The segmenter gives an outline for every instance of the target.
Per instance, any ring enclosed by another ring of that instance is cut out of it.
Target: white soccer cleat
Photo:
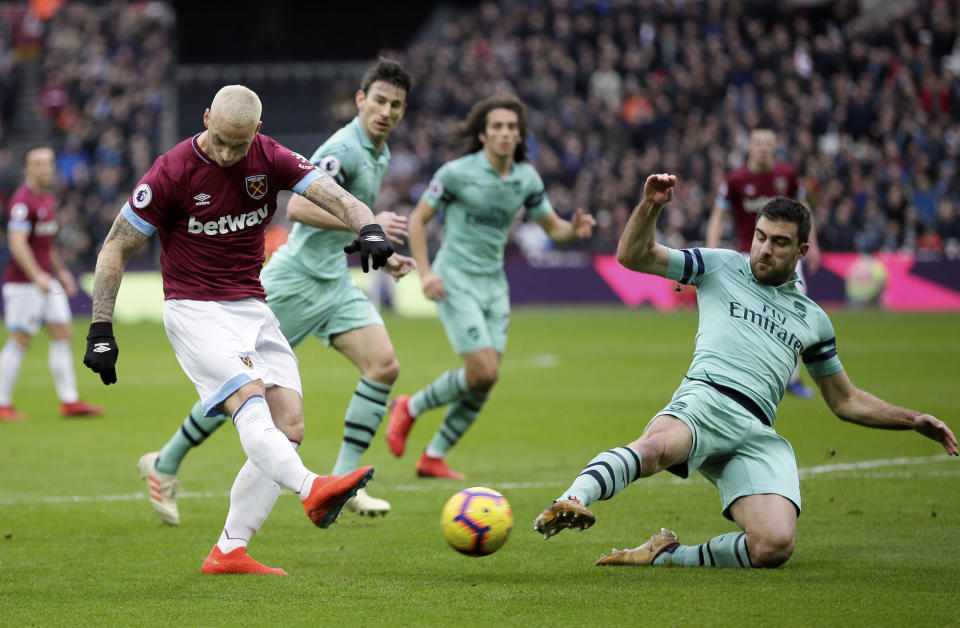
[[[360,488],[356,494],[345,503],[345,508],[362,516],[369,516],[373,517],[379,515],[385,516],[391,509],[390,503],[383,499],[372,497],[367,493],[365,488]]]
[[[163,473],[156,470],[156,462],[160,452],[150,452],[141,457],[138,464],[142,479],[146,481],[151,505],[153,509],[166,525],[177,526],[180,521],[176,499],[176,495],[180,490],[180,486],[175,475]]]

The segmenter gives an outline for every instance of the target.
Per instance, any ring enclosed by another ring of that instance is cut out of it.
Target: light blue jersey
[[[445,164],[438,170],[423,196],[431,208],[445,214],[444,238],[435,263],[448,264],[468,273],[492,273],[502,270],[504,253],[509,232],[515,216],[523,208],[528,216],[536,220],[552,212],[552,207],[546,196],[543,181],[531,164],[524,162],[514,163],[509,175],[501,177],[481,150]]]
[[[759,406],[769,425],[773,425],[777,409],[798,359],[802,359],[810,375],[817,378],[844,370],[837,355],[835,334],[829,318],[821,308],[796,288],[797,276],[779,286],[764,285],[754,278],[748,261],[738,252],[722,249],[671,249],[667,278],[698,287],[699,324],[694,356],[687,374],[689,378],[708,382],[737,391]]]
[[[390,152],[386,144],[380,152],[375,147],[364,130],[358,118],[354,118],[351,122],[340,129],[314,152],[311,161],[334,179],[350,193],[370,208],[374,205],[390,160]],[[349,231],[324,230],[295,221],[286,243],[275,252],[267,266],[278,264],[317,278],[332,279],[347,275],[347,258],[342,249],[355,239],[356,235]]]

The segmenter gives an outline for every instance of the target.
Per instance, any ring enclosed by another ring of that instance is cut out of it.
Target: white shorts
[[[5,324],[9,331],[26,333],[32,336],[37,334],[41,326],[48,323],[70,323],[72,319],[68,298],[61,284],[57,280],[51,279],[51,292],[45,293],[33,283],[7,283],[3,285],[4,312]]]
[[[219,405],[245,384],[260,379],[266,387],[279,386],[294,390],[302,396],[302,390],[297,358],[282,333],[277,319],[264,301],[255,297],[232,301],[203,301],[180,299],[167,300],[164,304],[163,319],[167,334],[181,367],[196,387],[206,415],[211,416],[219,412]]]

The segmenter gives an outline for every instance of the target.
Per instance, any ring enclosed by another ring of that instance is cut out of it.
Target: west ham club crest
[[[266,194],[268,189],[267,180],[267,175],[264,174],[247,176],[245,180],[246,187],[246,191],[250,197],[256,200],[263,198]]]

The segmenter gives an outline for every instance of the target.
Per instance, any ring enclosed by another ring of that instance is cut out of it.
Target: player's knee
[[[662,462],[667,446],[666,440],[659,435],[654,434],[650,436],[645,435],[627,446],[638,452],[641,458],[641,476],[646,477],[658,472],[664,468]]]
[[[9,340],[17,345],[24,350],[28,349],[30,345],[32,340],[32,336],[28,334],[18,332],[10,333]]]
[[[787,532],[773,531],[767,531],[761,534],[748,535],[748,550],[751,563],[754,567],[777,567],[787,562],[792,555],[795,545],[795,536]]]
[[[51,339],[56,340],[70,340],[72,337],[72,326],[67,324],[49,324],[48,329]]]
[[[497,381],[499,376],[498,368],[495,364],[490,364],[467,370],[466,376],[468,386],[472,391],[481,392],[486,392],[490,390]]]
[[[393,354],[386,358],[379,360],[372,364],[364,374],[365,377],[374,381],[389,385],[391,385],[397,380],[400,370],[400,366],[399,362]]]

